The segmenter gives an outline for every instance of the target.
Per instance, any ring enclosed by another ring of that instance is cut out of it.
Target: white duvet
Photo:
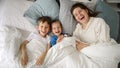
[[[16,28],[5,27],[3,28],[4,27],[0,28],[0,36],[5,39],[10,40],[8,41],[4,40],[2,41],[8,42],[2,47],[1,45],[0,56],[0,68],[117,68],[118,63],[120,60],[120,55],[119,51],[120,49],[120,45],[111,45],[107,43],[101,44],[92,45],[85,48],[80,51],[77,51],[75,45],[75,38],[73,37],[67,37],[62,40],[63,41],[50,48],[48,52],[43,65],[39,66],[37,66],[35,65],[36,59],[41,53],[43,51],[44,51],[46,46],[41,42],[37,39],[34,39],[26,46],[29,58],[28,64],[24,67],[21,66],[20,61],[20,52],[18,55],[18,51],[19,45],[15,43],[15,42],[19,40],[15,40],[14,38],[21,40],[23,40],[19,37],[21,37],[22,33]],[[19,43],[20,45],[21,41],[19,41]],[[11,42],[10,39],[12,40]],[[16,48],[18,49],[15,49]]]
[[[120,60],[120,54],[119,49],[120,51],[120,47],[119,43],[118,45],[113,45],[113,46],[110,44],[106,43],[102,44],[102,43],[94,45],[89,46],[81,50],[80,52],[76,51],[75,44],[75,38],[71,37],[67,37],[69,38],[64,38],[62,42],[57,44],[56,46],[51,48],[48,53],[46,59],[45,63],[45,67],[50,68],[117,68],[118,64],[118,63]]]

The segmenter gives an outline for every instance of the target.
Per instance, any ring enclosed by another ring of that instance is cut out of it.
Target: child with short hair
[[[42,42],[47,45],[45,52],[42,53],[40,57],[39,55],[39,57],[36,61],[36,65],[42,64],[40,63],[44,61],[43,59],[45,58],[42,56],[45,56],[49,48],[48,42],[50,41],[50,36],[48,34],[50,30],[51,24],[51,18],[47,16],[44,16],[37,19],[38,24],[37,22],[37,25],[38,33],[31,33],[26,40],[22,43],[20,47],[21,55],[21,63],[24,67],[27,63],[28,61],[28,54],[27,56],[26,46],[32,39],[36,39],[36,38],[40,40],[40,41],[44,41]]]

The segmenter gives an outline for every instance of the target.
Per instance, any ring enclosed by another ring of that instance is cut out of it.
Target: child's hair
[[[40,22],[41,23],[42,21],[42,23],[47,22],[51,27],[51,21],[52,21],[50,17],[48,16],[41,16],[43,17],[39,17],[37,20],[37,24],[38,26]]]
[[[60,24],[62,31],[63,29],[63,27],[61,21],[56,19],[57,20],[53,20],[51,24],[52,26],[53,23],[57,23]]]
[[[77,3],[75,4],[71,7],[71,11],[70,9],[72,16],[73,14],[73,12],[75,8],[80,7],[82,9],[88,10],[88,14],[90,17],[94,17],[98,15],[99,12],[95,12],[90,9],[86,6],[81,3]],[[73,17],[74,19],[74,16]]]

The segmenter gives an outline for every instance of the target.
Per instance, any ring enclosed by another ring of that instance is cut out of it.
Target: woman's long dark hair
[[[86,6],[81,3],[77,3],[72,6],[70,12],[71,10],[71,13],[73,16],[75,18],[73,14],[74,9],[78,7],[80,7],[82,9],[88,10],[88,15],[91,17],[96,17],[97,16],[99,12],[95,12],[90,9]]]

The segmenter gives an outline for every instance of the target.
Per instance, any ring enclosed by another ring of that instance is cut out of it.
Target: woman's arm
[[[81,35],[79,33],[81,32],[81,28],[80,24],[77,24],[75,31],[73,33],[73,37],[77,38],[76,39],[76,49],[79,51],[85,47],[89,46],[89,44],[84,42],[80,41],[79,35]]]
[[[111,41],[110,40],[110,29],[108,25],[109,24],[105,24],[107,23],[101,18],[99,18],[98,22],[95,27],[95,31],[97,36],[97,40],[100,44],[100,41],[102,43]]]

